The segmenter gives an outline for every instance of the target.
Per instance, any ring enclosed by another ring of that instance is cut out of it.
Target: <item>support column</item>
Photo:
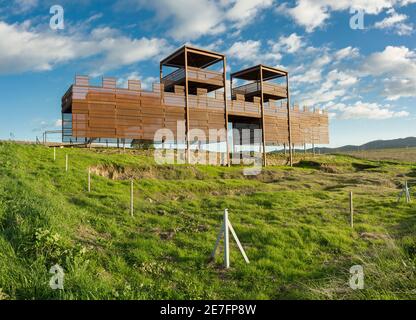
[[[264,111],[264,103],[263,84],[263,68],[264,67],[260,66],[260,80],[261,100],[261,107],[262,127],[262,135],[263,155],[263,166],[267,166],[266,146],[265,122]]]
[[[188,97],[189,93],[188,74],[188,51],[186,47],[185,47],[184,51],[185,57],[185,97],[186,117],[186,163],[190,164],[190,152],[189,133],[189,101]]]
[[[226,139],[226,156],[227,166],[230,166],[230,157],[229,140],[228,123],[229,119],[228,114],[227,100],[226,73],[226,58],[224,55],[223,60],[223,73],[224,93],[224,111],[225,119]]]
[[[289,80],[289,75],[287,72],[286,76],[287,92],[287,104],[288,124],[288,130],[289,150],[289,160],[290,166],[293,166],[293,153],[291,145],[292,145],[292,139],[291,120],[291,116],[290,99]]]

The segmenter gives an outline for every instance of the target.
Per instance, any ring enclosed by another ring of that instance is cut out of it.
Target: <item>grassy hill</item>
[[[0,299],[347,299],[395,299],[416,298],[416,209],[414,204],[396,203],[400,184],[407,180],[416,180],[416,165],[410,162],[398,161],[374,161],[339,155],[312,156],[297,155],[295,168],[276,165],[265,169],[257,177],[244,177],[241,167],[179,166],[157,166],[149,153],[137,151],[119,152],[115,150],[57,149],[57,161],[53,161],[53,151],[45,147],[0,143]],[[213,263],[209,261],[225,208],[229,209],[231,221],[251,261],[246,265],[233,242],[230,270],[222,268],[221,253]],[[365,272],[365,290],[354,291],[348,287],[350,266],[361,264]],[[49,268],[57,262],[65,269],[64,290],[52,291],[49,286]],[[355,195],[355,229],[349,227],[348,196],[351,190]],[[129,216],[129,190],[131,177],[135,179],[135,216]],[[92,193],[86,192],[88,166],[93,170]],[[69,173],[64,170],[66,152],[70,160]],[[279,155],[273,155],[272,163],[279,164],[283,162]]]
[[[317,152],[324,153],[345,153],[363,151],[367,151],[372,150],[377,151],[385,149],[393,149],[412,148],[416,148],[416,137],[406,137],[408,138],[403,138],[388,140],[377,140],[366,143],[359,146],[355,145],[348,145],[336,148],[320,147],[315,149]]]

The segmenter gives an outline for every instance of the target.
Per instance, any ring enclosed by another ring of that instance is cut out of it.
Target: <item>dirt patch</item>
[[[338,173],[342,173],[342,169],[341,171],[336,165],[325,163],[321,163],[316,161],[306,160],[302,160],[300,161],[294,165],[296,167],[314,169],[327,173],[332,173],[336,174]]]
[[[91,167],[91,173],[95,175],[104,177],[113,180],[147,179],[172,180],[179,180],[192,179],[201,180],[206,178],[206,175],[200,171],[196,167],[188,166],[158,166],[136,167],[125,167],[114,165],[109,165],[105,164]]]
[[[386,240],[391,238],[387,235],[385,234],[381,234],[366,232],[362,232],[364,233],[360,233],[360,237],[365,240]]]
[[[104,239],[105,240],[109,240],[111,235],[107,234],[101,234],[99,233],[95,230],[84,225],[80,225],[77,230],[77,234],[76,239],[81,242],[85,245],[96,250],[103,250],[102,246],[99,242]]]
[[[372,169],[378,169],[381,167],[377,165],[368,164],[358,163],[352,163],[353,168],[357,170],[358,171],[362,171]]]

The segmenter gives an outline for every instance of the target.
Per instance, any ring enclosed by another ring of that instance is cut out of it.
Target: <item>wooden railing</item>
[[[280,97],[286,97],[287,93],[286,86],[269,83],[263,83],[263,91],[264,93]],[[247,95],[255,93],[260,91],[261,90],[261,86],[260,82],[255,82],[233,88],[233,95],[238,94]]]
[[[214,83],[220,85],[222,85],[223,81],[223,74],[220,72],[215,71],[196,68],[192,67],[188,67],[188,75],[189,79],[198,82],[209,82]]]
[[[210,70],[201,69],[193,67],[188,67],[188,77],[190,81],[209,83],[215,84],[221,86],[223,83],[223,73]],[[185,69],[179,69],[162,78],[162,83],[167,87],[179,82],[185,78]]]

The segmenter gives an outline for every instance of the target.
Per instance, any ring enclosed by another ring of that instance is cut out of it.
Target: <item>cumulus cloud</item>
[[[192,0],[124,0],[138,4],[143,8],[152,9],[156,12],[156,18],[161,21],[171,21],[170,26],[169,35],[178,40],[193,40],[205,35],[213,35],[221,33],[225,31],[227,27],[237,31],[249,24],[256,19],[261,11],[272,6],[275,0],[200,0],[196,1]]]
[[[384,88],[383,93],[385,97],[390,100],[396,100],[402,97],[416,97],[416,51],[403,46],[399,47],[391,46],[387,46],[384,51],[374,53],[367,58],[362,68],[363,74],[364,75],[376,77],[383,77]]]
[[[352,86],[358,83],[358,78],[355,76],[346,72],[335,69],[327,73],[325,77],[325,81],[319,85],[320,87],[303,95],[302,103],[308,105],[315,105],[334,101],[336,99],[344,97],[348,93],[348,89]],[[320,74],[317,78],[318,79],[322,78]]]
[[[236,23],[234,27],[240,28],[252,22],[261,10],[271,7],[273,4],[274,0],[233,0],[231,1],[224,1],[224,3],[230,2],[230,7],[226,6],[226,11],[225,15],[226,19]]]
[[[31,10],[37,6],[38,6],[39,2],[38,0],[13,0],[12,3],[13,7],[12,9],[14,13],[25,13]]]
[[[50,120],[45,120],[37,119],[33,121],[35,126],[36,127],[32,128],[32,132],[38,133],[42,133],[47,130],[54,130],[58,129],[62,127],[62,119]]]
[[[266,63],[272,64],[274,65],[279,62],[282,57],[281,52],[276,51],[272,48],[271,50],[263,50],[261,41],[249,40],[245,41],[238,41],[233,44],[226,52],[229,56],[233,58],[241,61],[245,63],[255,64]]]
[[[280,37],[278,42],[272,45],[272,51],[276,52],[285,51],[283,52],[288,53],[292,54],[295,53],[304,46],[303,37],[296,34],[297,33],[293,33],[288,36],[287,37],[283,36]]]
[[[386,10],[394,8],[395,6],[400,7],[408,5],[416,2],[416,0],[339,0],[335,1],[331,0],[297,0],[295,6],[291,6],[287,3],[284,3],[278,7],[277,11],[284,14],[288,14],[297,24],[305,28],[307,32],[312,32],[316,29],[325,25],[326,21],[330,18],[332,11],[344,11],[352,8],[364,10],[368,14],[376,15]]]
[[[341,49],[336,52],[334,56],[335,60],[340,61],[340,60],[356,58],[359,56],[359,50],[358,48],[354,48],[350,46],[348,46],[348,47]]]
[[[336,114],[336,118],[344,120],[359,119],[382,120],[386,120],[386,119],[406,117],[410,115],[407,111],[394,111],[390,105],[382,105],[375,103],[369,103],[358,101],[354,104],[348,105],[341,103],[336,104],[328,105],[328,109]]]
[[[140,80],[142,89],[147,90],[151,90],[154,83],[158,83],[160,79],[156,77],[143,77],[137,72],[132,72],[130,73],[125,75],[121,77],[117,80],[117,86],[127,88],[128,86],[128,80]]]
[[[115,29],[105,28],[94,29],[90,36],[78,34],[68,35],[62,35],[48,31],[39,31],[31,30],[28,24],[15,24],[11,25],[0,21],[0,74],[19,73],[29,71],[47,71],[52,69],[57,65],[78,59],[89,58],[96,59],[91,63],[95,68],[95,72],[102,72],[148,59],[153,59],[170,48],[164,39],[154,38],[150,39],[145,37],[137,39],[127,37],[120,34]]]
[[[394,9],[390,9],[387,13],[389,14],[389,16],[380,21],[375,23],[374,27],[377,29],[384,29],[391,30],[400,36],[412,34],[413,30],[413,24],[405,22],[410,18],[406,15],[397,13]]]

